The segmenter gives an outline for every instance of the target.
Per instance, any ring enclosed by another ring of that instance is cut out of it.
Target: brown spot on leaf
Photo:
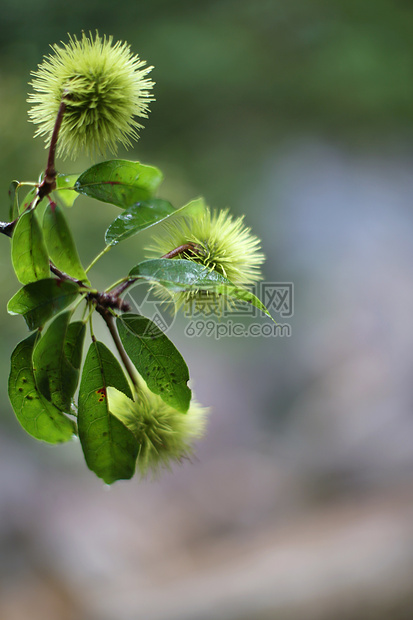
[[[99,389],[95,392],[99,395],[99,402],[103,402],[105,400],[106,396],[106,388],[104,387]]]

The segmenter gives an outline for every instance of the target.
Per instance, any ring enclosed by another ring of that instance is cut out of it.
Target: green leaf
[[[160,199],[151,199],[151,200],[139,202],[124,210],[111,224],[107,230],[105,236],[105,242],[109,245],[114,245],[163,220],[178,211],[168,202]]]
[[[12,297],[8,303],[7,309],[10,314],[22,314],[30,330],[38,328],[44,325],[48,319],[55,315],[74,301],[78,297],[79,291],[79,287],[75,284],[69,281],[64,281],[51,278],[47,278],[29,284],[23,287]]]
[[[23,201],[20,205],[19,210],[20,213],[23,213],[31,204],[36,196],[37,191],[37,187],[33,187],[26,195]]]
[[[80,193],[104,202],[110,203],[123,208],[128,207],[135,203],[147,200],[153,196],[162,180],[162,173],[157,168],[126,160],[110,160],[93,166],[80,175],[75,184],[75,190]]]
[[[73,174],[67,175],[58,173],[56,177],[56,188],[53,195],[56,196],[57,202],[61,203],[65,207],[69,208],[73,206],[74,202],[78,196],[78,193],[73,189],[77,180],[79,176],[78,174]]]
[[[227,296],[233,299],[251,304],[260,310],[273,320],[269,312],[262,302],[252,293],[248,290],[234,285],[222,275],[193,261],[182,259],[155,259],[144,261],[137,265],[130,271],[129,276],[141,278],[150,282],[157,282],[169,290],[178,292],[187,291],[211,291],[217,294]]]
[[[161,283],[169,289],[178,291],[205,288],[209,287],[214,288],[218,285],[229,281],[216,271],[210,270],[196,262],[184,259],[165,259],[161,258],[144,261],[135,266],[130,272],[128,276],[137,276],[148,281]]]
[[[69,323],[66,335],[66,339],[64,345],[64,354],[68,361],[75,369],[79,370],[81,364],[83,347],[86,330],[86,325],[81,321],[77,321]]]
[[[132,397],[127,381],[117,360],[105,345],[99,342],[92,342],[88,352],[83,370],[79,393],[78,423],[79,435],[87,465],[99,477],[109,484],[119,479],[128,479],[133,476],[138,452],[138,444],[132,432],[123,425],[116,417],[109,412],[107,395],[106,391],[108,386],[112,386],[125,393],[128,397]]]
[[[131,314],[124,314],[116,320],[120,337],[128,355],[140,374],[146,382],[150,390],[157,394],[168,404],[184,414],[188,410],[191,398],[191,391],[187,385],[189,374],[187,366],[183,358],[175,346],[157,326],[147,318],[139,315]]]
[[[46,332],[35,346],[33,353],[33,364],[35,380],[40,392],[60,410],[67,413],[71,411],[72,399],[78,383],[80,362],[75,367],[71,362],[74,356],[79,354],[70,349],[74,344],[73,336],[78,335],[78,331],[72,332],[68,335],[69,325],[72,312],[68,311],[58,315],[50,324]],[[69,346],[70,361],[66,355]],[[67,342],[70,337],[69,345]]]
[[[68,225],[61,209],[55,204],[49,205],[46,208],[43,219],[43,227],[45,240],[50,259],[58,269],[71,276],[77,279],[89,283],[88,279],[80,260],[77,250]]]
[[[106,245],[114,245],[136,234],[141,231],[162,221],[174,215],[183,214],[183,211],[193,213],[195,209],[204,204],[202,199],[195,200],[176,210],[169,202],[159,199],[153,199],[134,204],[123,211],[111,224],[107,230],[105,236]]]
[[[34,281],[43,279],[48,277],[50,273],[48,254],[44,243],[42,231],[33,210],[25,212],[21,215],[13,232],[11,253],[13,266],[17,277],[22,284],[27,284]]]
[[[12,222],[18,215],[18,195],[17,190],[20,184],[19,181],[14,180],[10,183],[9,188],[9,218]]]
[[[74,422],[60,412],[55,406],[44,398],[36,385],[32,365],[32,352],[36,342],[37,334],[33,334],[17,345],[11,356],[11,369],[8,388],[10,401],[17,418],[24,429],[35,438],[53,444],[68,441],[75,432]]]

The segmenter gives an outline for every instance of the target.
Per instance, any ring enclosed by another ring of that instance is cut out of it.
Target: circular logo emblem
[[[131,308],[130,312],[141,315],[149,319],[148,325],[143,337],[153,338],[168,331],[172,325],[175,319],[175,304],[173,294],[163,287],[155,285],[149,285],[145,282],[137,281],[128,291],[124,298]]]

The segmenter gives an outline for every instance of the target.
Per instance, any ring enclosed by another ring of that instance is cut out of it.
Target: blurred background
[[[86,468],[78,442],[56,447],[36,443],[18,426],[7,400],[9,353],[27,333],[23,320],[6,314],[6,303],[19,286],[10,267],[8,238],[0,239],[1,270],[0,553],[0,619],[118,620],[324,620],[409,619],[413,618],[413,390],[412,272],[413,190],[413,4],[405,0],[203,0],[129,0],[58,3],[47,0],[2,0],[0,46],[0,157],[1,219],[8,219],[8,186],[12,179],[36,181],[47,156],[27,119],[27,82],[51,44],[94,29],[130,43],[133,51],[154,66],[155,102],[135,150],[118,155],[159,166],[166,176],[159,195],[179,206],[202,194],[211,206],[246,215],[246,222],[263,241],[266,281],[295,283],[295,305],[290,337],[222,338],[185,336],[186,318],[177,318],[169,334],[187,359],[198,400],[211,408],[207,437],[198,444],[195,458],[154,481],[118,482],[109,489]],[[119,212],[115,207],[79,198],[68,214],[85,264],[102,248],[105,228]],[[93,271],[95,285],[105,287],[144,257],[137,236],[114,249]],[[59,161],[60,172],[81,172],[91,164],[88,160]]]

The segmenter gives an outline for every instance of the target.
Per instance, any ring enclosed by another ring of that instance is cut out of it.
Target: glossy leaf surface
[[[41,229],[38,222],[34,211],[27,211],[20,216],[13,233],[11,255],[14,270],[19,281],[23,284],[25,284],[46,278],[50,275],[49,260]]]
[[[54,190],[54,195],[59,203],[63,206],[68,208],[72,207],[75,201],[79,194],[73,189],[77,180],[79,176],[78,174],[73,174],[67,175],[58,173],[56,177],[56,190]]]
[[[61,443],[69,440],[75,432],[75,426],[73,422],[43,397],[36,384],[32,364],[32,355],[37,336],[37,334],[33,334],[17,345],[11,356],[11,370],[9,378],[9,397],[14,411],[20,423],[27,432],[37,439],[50,443]]]
[[[141,231],[167,219],[172,216],[177,215],[192,214],[205,207],[203,199],[194,200],[180,208],[176,210],[169,202],[159,199],[152,199],[134,204],[123,211],[111,224],[107,230],[105,236],[106,244],[110,244],[114,245],[136,234]]]
[[[88,467],[99,477],[109,484],[119,479],[128,479],[133,476],[138,452],[138,445],[134,436],[116,417],[109,412],[107,394],[107,387],[112,386],[123,392],[131,398],[129,385],[117,360],[105,345],[99,342],[92,342],[89,349],[83,369],[79,393],[78,422],[79,435]]]
[[[104,202],[113,204],[122,208],[126,208],[138,202],[147,200],[153,196],[162,180],[162,173],[157,168],[126,160],[110,160],[91,167],[79,176],[75,184],[75,190],[80,193]]]
[[[49,256],[56,267],[60,270],[74,278],[88,283],[88,279],[80,260],[71,232],[62,211],[59,206],[52,204],[48,204],[45,210],[43,220],[43,228],[45,241]]]
[[[105,236],[106,245],[114,245],[157,223],[162,221],[178,211],[168,202],[158,199],[153,199],[137,203],[126,209],[114,220],[107,230]]]
[[[187,366],[183,358],[175,346],[157,326],[154,322],[143,316],[132,314],[124,314],[116,320],[121,340],[128,355],[140,374],[146,382],[150,390],[159,395],[167,404],[184,413],[188,410],[191,398],[191,391],[187,385],[189,374]]]
[[[210,270],[195,262],[183,259],[155,259],[142,262],[133,268],[129,274],[146,280],[150,282],[156,282],[168,289],[174,291],[191,291],[204,290],[227,296],[233,299],[251,304],[272,318],[269,312],[261,301],[252,293],[248,290],[234,285],[228,280],[217,272]]]
[[[46,321],[72,303],[77,297],[79,293],[79,287],[75,284],[69,281],[62,281],[51,277],[28,284],[23,287],[12,297],[8,303],[7,309],[10,314],[22,314],[30,330],[40,327],[46,323]]]
[[[47,330],[35,347],[33,353],[33,366],[36,383],[41,393],[58,408],[64,412],[69,413],[71,409],[71,402],[78,383],[79,373],[79,362],[76,367],[72,364],[74,339],[72,332],[70,336],[70,352],[71,360],[66,355],[69,324],[72,313],[68,311],[60,314],[51,322]],[[80,347],[80,351],[76,353],[81,355],[81,343],[79,338],[76,345]]]

